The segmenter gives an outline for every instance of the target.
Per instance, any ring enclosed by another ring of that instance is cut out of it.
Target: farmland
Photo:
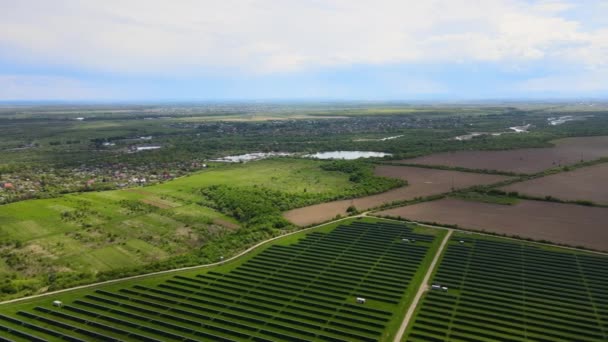
[[[606,340],[606,259],[577,251],[473,234],[456,233],[435,227],[373,218],[368,215],[384,215],[509,236],[608,251],[608,209],[591,204],[608,204],[604,185],[608,171],[596,158],[608,157],[608,114],[605,104],[596,108],[569,105],[427,106],[360,104],[278,105],[241,103],[200,105],[35,107],[0,108],[0,270],[0,301],[40,294],[0,305],[0,341],[58,340],[193,341],[391,341],[410,323],[406,341],[587,341]],[[384,159],[352,161],[324,161],[301,158],[305,154],[339,150],[388,152]],[[245,163],[219,163],[222,157],[259,152],[286,156]],[[434,280],[450,287],[448,293],[428,291],[422,281],[436,272],[430,261],[444,258]],[[370,210],[381,210],[317,227],[299,232],[300,227]],[[403,318],[414,309],[412,298],[427,293],[412,322]],[[440,241],[455,235],[444,257]],[[526,133],[506,133],[512,125],[530,128]],[[553,126],[557,113],[571,118]],[[63,302],[61,309],[51,305],[55,299]],[[470,140],[454,140],[459,136],[471,136]],[[556,202],[576,201],[587,206]]]
[[[326,221],[338,215],[345,215],[349,206],[354,206],[359,210],[365,210],[396,201],[410,200],[448,192],[457,189],[467,188],[476,185],[484,185],[501,182],[510,178],[504,176],[429,169],[412,167],[383,165],[375,167],[375,174],[378,176],[402,179],[407,181],[408,185],[379,194],[347,200],[335,201],[292,210],[286,213],[285,217],[293,223],[303,226]]]
[[[608,163],[577,169],[573,171],[560,173],[509,185],[500,189],[509,192],[516,192],[523,195],[543,198],[549,196],[562,200],[573,201],[589,201],[597,204],[608,205],[608,187],[603,185],[608,184]]]
[[[455,234],[452,238],[432,282],[448,288],[447,292],[432,290],[427,292],[404,341],[481,341],[576,341],[587,342],[608,340],[608,257],[564,250],[499,239],[484,238],[469,234]]]
[[[536,173],[548,169],[596,159],[603,157],[608,157],[608,136],[586,137],[567,138],[553,141],[554,147],[543,148],[521,149],[498,151],[463,151],[433,154],[416,158],[403,160],[402,163],[429,165],[438,165],[452,167],[458,167],[477,170],[495,170],[525,174]]]
[[[50,287],[54,289],[80,283],[91,282],[102,277],[111,277],[124,272],[134,273],[206,262],[220,255],[229,255],[254,243],[291,227],[281,217],[281,207],[290,208],[336,198],[344,198],[369,191],[368,185],[351,182],[347,173],[321,170],[322,162],[310,160],[268,160],[254,163],[220,166],[186,177],[158,185],[123,190],[92,192],[65,195],[55,198],[23,201],[0,206],[0,243],[2,296],[16,296],[34,292]],[[379,180],[380,186],[389,185],[392,181],[371,176],[363,179]],[[230,201],[223,201],[223,196],[230,196]]]
[[[575,136],[608,135],[608,118],[605,114],[605,105],[592,108],[553,105],[544,110],[539,106],[525,108],[486,106],[427,106],[415,107],[403,104],[319,104],[315,105],[247,104],[233,104],[210,105],[146,105],[0,106],[0,203],[9,203],[26,199],[55,197],[61,193],[95,190],[111,190],[138,185],[133,179],[145,178],[148,184],[184,176],[199,171],[211,160],[231,155],[255,152],[289,152],[302,154],[336,150],[381,151],[391,153],[396,160],[449,151],[498,150],[521,148],[546,147],[551,139]],[[501,132],[511,126],[522,125],[522,120],[533,125],[531,133],[480,137],[466,141],[454,141],[454,137],[476,131]],[[561,114],[580,119],[559,126],[551,126],[547,120],[557,108],[564,108]],[[3,181],[13,184],[11,191],[1,191]],[[137,152],[139,148],[156,145],[157,149]],[[387,137],[399,138],[383,140]]]
[[[512,205],[506,205],[486,203],[449,198],[436,201],[423,203],[381,211],[377,215],[395,217],[400,217],[415,221],[429,222],[447,225],[456,225],[462,228],[546,241],[573,246],[581,246],[598,250],[608,250],[608,231],[605,226],[608,221],[608,209],[603,208],[538,201],[522,200]]]
[[[0,311],[0,328],[5,336],[16,341],[41,339],[51,340],[200,341],[390,341],[402,316],[413,294],[420,284],[423,272],[435,253],[442,231],[415,227],[371,219],[360,219],[326,226],[282,239],[256,250],[253,254],[205,271],[189,271],[57,295],[6,305]],[[54,307],[50,301],[58,299],[64,303],[61,308]],[[356,297],[365,297],[366,304],[357,304]]]

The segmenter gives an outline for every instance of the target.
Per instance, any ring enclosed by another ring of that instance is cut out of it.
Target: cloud
[[[584,68],[603,67],[607,61],[608,27],[584,31],[578,21],[565,15],[579,3],[572,1],[443,0],[414,1],[396,0],[224,0],[220,1],[202,0],[161,1],[125,0],[86,1],[66,0],[45,1],[27,0],[14,1],[0,0],[0,53],[12,59],[34,64],[44,63],[99,72],[159,74],[185,76],[225,73],[267,74],[356,65],[374,65],[408,63],[456,63],[493,62],[507,64],[548,59],[580,64]]]

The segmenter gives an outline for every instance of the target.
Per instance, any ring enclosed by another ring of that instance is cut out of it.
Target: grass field
[[[305,192],[315,194],[336,195],[353,186],[345,174],[337,172],[327,172],[319,168],[322,162],[313,160],[301,159],[288,159],[268,160],[250,163],[245,165],[239,164],[225,165],[220,168],[205,171],[164,184],[145,189],[156,194],[169,194],[181,197],[190,190],[212,185],[251,186],[257,186],[290,193],[301,193]]]
[[[195,252],[218,237],[239,228],[239,222],[215,210],[199,205],[202,198],[199,189],[213,185],[224,184],[236,187],[260,187],[293,194],[305,192],[321,201],[351,191],[354,186],[345,173],[320,170],[318,160],[271,160],[235,165],[224,165],[158,185],[124,190],[71,194],[52,199],[30,200],[0,206],[0,267],[7,272],[0,281],[9,281],[11,289],[2,291],[5,296],[13,296],[41,289],[44,285],[33,286],[31,281],[46,285],[48,276],[78,273],[83,277],[90,278],[101,272],[152,264],[177,256]]]
[[[473,342],[500,341],[564,341],[596,342],[608,340],[608,257],[494,238],[487,238],[459,233],[453,236],[431,283],[448,287],[447,292],[432,290],[427,292],[403,341],[469,341]]]
[[[0,307],[0,328],[9,339],[14,341],[35,340],[32,336],[49,341],[61,340],[190,341],[390,341],[438,246],[443,231],[416,227],[367,218],[333,224],[280,239],[232,262],[208,270],[188,271],[54,295],[7,305]],[[62,300],[63,308],[52,307],[52,300]],[[356,304],[356,297],[366,297],[366,304]],[[417,240],[409,243],[401,240],[405,238]]]

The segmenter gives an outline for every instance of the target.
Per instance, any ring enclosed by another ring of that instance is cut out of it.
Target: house
[[[361,297],[357,297],[356,300],[356,302],[360,304],[364,304],[366,303],[366,299]]]
[[[53,306],[58,307],[62,307],[62,302],[58,300],[53,301]]]

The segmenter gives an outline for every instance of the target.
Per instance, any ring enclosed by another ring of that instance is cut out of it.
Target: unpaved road
[[[424,293],[428,288],[428,283],[432,274],[441,255],[449,239],[453,232],[453,230],[449,229],[436,253],[430,266],[427,271],[421,284],[411,304],[410,305],[402,323],[395,337],[394,342],[400,342],[402,339],[406,329],[415,311],[418,306],[419,301]]]

